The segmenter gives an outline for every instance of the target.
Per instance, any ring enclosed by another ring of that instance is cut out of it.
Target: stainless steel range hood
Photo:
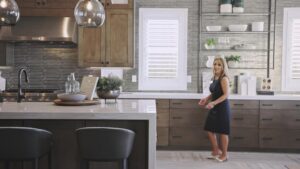
[[[77,43],[77,26],[74,18],[72,17],[27,17],[23,16],[15,26],[4,26],[0,27],[0,41],[13,42],[31,41],[52,42],[70,42]]]

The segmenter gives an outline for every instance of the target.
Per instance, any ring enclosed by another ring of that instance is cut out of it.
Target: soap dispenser
[[[6,89],[6,79],[1,76],[1,72],[2,73],[0,70],[0,91],[5,91]]]

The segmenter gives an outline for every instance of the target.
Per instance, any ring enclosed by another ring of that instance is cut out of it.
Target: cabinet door
[[[132,10],[120,9],[108,9],[106,12],[106,18],[107,16],[106,23],[106,66],[113,67],[132,67],[133,65],[133,12]]]
[[[105,27],[103,26],[99,28],[79,28],[79,35],[78,40],[79,40],[78,44],[78,48],[79,66],[86,67],[97,67],[104,66],[105,45]]]
[[[259,144],[258,143],[258,129],[254,128],[231,128],[230,141],[230,147],[237,147],[254,148],[258,148]]]
[[[110,8],[121,9],[126,9],[133,8],[133,0],[128,0],[128,3],[124,4],[122,4],[118,3],[118,0],[106,0],[106,5],[105,3],[106,8]]]
[[[168,146],[169,138],[169,128],[167,127],[158,127],[157,130],[157,146]]]
[[[157,126],[160,127],[169,127],[169,109],[162,108],[158,108],[160,109],[157,109]]]
[[[234,127],[241,127],[254,128],[258,128],[259,113],[259,109],[252,109],[254,110],[248,109],[240,110],[232,109],[232,113],[231,126]]]
[[[170,126],[175,127],[181,127],[194,126],[203,127],[207,115],[207,111],[203,109],[197,108],[199,109],[189,109],[185,108],[187,109],[170,109]]]
[[[207,132],[204,131],[202,127],[173,127],[171,128],[170,129],[170,145],[173,146],[180,146],[191,147],[195,146],[200,147],[207,147],[211,144],[210,143],[208,139]]]

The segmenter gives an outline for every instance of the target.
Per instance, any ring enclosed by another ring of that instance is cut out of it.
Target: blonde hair
[[[221,78],[226,77],[229,79],[229,75],[228,66],[226,61],[223,57],[219,56],[216,56],[213,63],[217,62],[215,61],[220,61],[222,64],[222,69],[223,67],[222,72],[220,76],[219,79],[223,79]],[[213,78],[215,78],[215,72],[213,68]]]

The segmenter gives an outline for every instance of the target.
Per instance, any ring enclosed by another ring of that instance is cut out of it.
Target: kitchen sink
[[[28,102],[51,102],[57,98],[57,92],[45,90],[42,91],[38,90],[34,91],[32,90],[26,91],[25,89],[25,99],[24,99],[21,101]],[[7,90],[9,91],[2,92],[0,97],[1,97],[4,102],[16,102],[17,100],[17,91],[13,90]]]

